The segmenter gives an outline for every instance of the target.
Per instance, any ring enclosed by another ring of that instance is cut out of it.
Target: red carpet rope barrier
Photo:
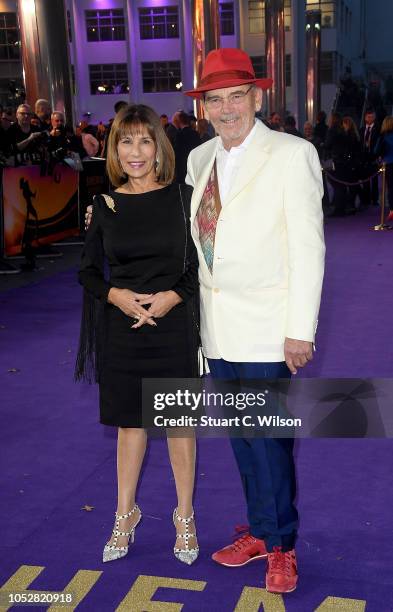
[[[328,178],[333,182],[347,186],[356,186],[368,182],[374,178],[379,174],[384,172],[384,165],[382,165],[378,170],[378,171],[373,174],[365,179],[359,180],[360,181],[350,182],[344,181],[336,178],[332,175],[326,170],[322,168],[323,171]]]
[[[353,182],[345,181],[338,179],[328,172],[327,169],[322,168],[322,170],[332,183],[333,182],[350,187],[353,186],[357,186],[368,182],[382,173],[382,191],[381,202],[380,223],[372,228],[376,231],[389,230],[393,228],[389,225],[385,224],[385,211],[386,189],[386,165],[384,162],[378,169],[375,173],[365,179]]]

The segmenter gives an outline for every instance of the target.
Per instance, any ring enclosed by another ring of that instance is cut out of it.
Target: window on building
[[[266,56],[254,56],[250,58],[257,78],[267,78],[267,65]],[[291,55],[286,53],[285,60],[285,82],[287,87],[291,87]]]
[[[141,39],[179,38],[179,17],[178,6],[163,6],[165,7],[139,8],[139,14],[140,36]]]
[[[248,10],[249,32],[251,34],[261,34],[265,33],[265,2],[261,0],[257,1],[253,0],[248,0]]]
[[[0,60],[16,60],[20,59],[20,51],[19,32],[17,22],[17,17],[16,13],[8,12],[2,12],[0,15]]]
[[[125,40],[125,30],[124,11],[121,9],[109,9],[105,10],[86,10],[85,13],[87,37],[87,42],[114,41]]]
[[[291,68],[291,54],[286,54],[285,59],[285,83],[287,87],[291,87],[291,75],[292,77]]]
[[[168,92],[175,92],[181,90],[181,66],[180,61],[165,61],[161,62],[142,62],[142,69],[143,91],[147,93]]]
[[[71,11],[67,10],[67,23],[68,39],[71,44],[72,41],[72,36],[71,19],[70,12]]]
[[[329,28],[336,27],[336,0],[306,0],[306,10],[320,10],[321,14],[322,28]]]
[[[286,31],[290,31],[291,29],[291,19],[292,15],[291,6],[291,0],[284,0],[284,26]]]
[[[248,5],[249,29],[249,34],[265,34],[265,0],[256,1],[254,0],[249,0]],[[292,15],[291,4],[292,4],[291,0],[284,0],[284,27],[286,31],[291,31],[291,21]]]
[[[7,78],[0,77],[0,104],[7,107],[16,107],[20,103],[22,91],[24,94],[24,86],[21,78],[15,78],[11,80],[8,76]]]
[[[220,20],[220,31],[221,35],[234,35],[234,6],[233,2],[220,2],[219,6]]]
[[[320,70],[321,76],[321,84],[330,84],[336,82],[337,68],[337,52],[327,51],[329,52],[321,52],[321,66]]]
[[[127,64],[121,64],[93,64],[89,65],[90,90],[92,95],[109,94],[119,94],[129,92],[128,81]]]
[[[267,76],[267,69],[266,56],[254,56],[252,57],[251,58],[252,64],[255,72],[256,78],[266,78]]]

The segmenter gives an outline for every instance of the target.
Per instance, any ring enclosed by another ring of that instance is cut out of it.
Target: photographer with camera
[[[81,136],[77,136],[74,132],[71,126],[66,126],[64,114],[60,111],[54,111],[51,115],[51,130],[46,132],[47,136],[46,146],[51,156],[58,161],[63,161],[65,157],[68,157],[70,153],[78,154],[81,159],[88,156],[83,144]]]
[[[47,134],[47,141],[46,143],[49,151],[52,153],[60,149],[68,149],[68,141],[66,136],[65,127],[65,119],[64,114],[60,111],[54,111],[51,115],[51,120],[50,125],[48,129],[45,133]]]
[[[20,162],[26,161],[28,157],[34,156],[42,142],[42,138],[40,130],[36,127],[31,125],[30,121],[32,116],[31,106],[22,103],[17,109],[16,116],[16,122],[10,126],[6,133],[7,144],[10,151]]]

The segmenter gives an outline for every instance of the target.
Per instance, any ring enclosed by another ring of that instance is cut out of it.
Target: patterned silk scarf
[[[213,269],[214,248],[216,229],[218,219],[221,209],[221,203],[218,184],[216,161],[215,161],[208,181],[197,212],[197,221],[199,229],[199,239],[206,263],[211,273]]]

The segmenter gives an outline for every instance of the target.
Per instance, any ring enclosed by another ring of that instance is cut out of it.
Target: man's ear
[[[262,106],[263,96],[263,92],[261,88],[255,88],[255,110],[258,111],[260,110]]]
[[[203,110],[204,117],[208,120],[209,120],[209,114],[204,101],[204,99],[202,96],[201,101],[201,102]]]

